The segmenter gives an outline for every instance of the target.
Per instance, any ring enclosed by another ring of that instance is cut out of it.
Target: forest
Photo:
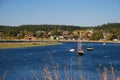
[[[72,38],[77,38],[79,33],[79,31],[83,31],[85,32],[84,37],[86,39],[97,40],[105,38],[108,40],[111,40],[116,39],[120,40],[120,23],[108,23],[106,24],[94,26],[90,26],[86,27],[82,26],[66,25],[50,25],[46,24],[42,25],[28,25],[12,26],[0,25],[0,39],[21,39],[25,37],[25,35],[32,34],[32,36],[36,37],[37,38],[49,38],[51,36],[55,36],[55,35],[59,36],[63,36],[63,34],[61,34],[65,31],[68,31],[67,37],[70,37],[72,34]],[[87,36],[88,32],[86,31],[91,30],[93,31],[92,36]],[[78,30],[78,34],[74,34],[74,32],[77,32]],[[108,35],[105,37],[103,36]]]

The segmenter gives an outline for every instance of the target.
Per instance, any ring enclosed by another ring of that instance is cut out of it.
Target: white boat
[[[68,51],[73,52],[76,50],[72,48]]]
[[[78,40],[78,50],[77,51],[78,55],[84,55],[84,51],[82,47],[81,38],[81,32]]]
[[[103,45],[106,45],[106,43],[103,43]]]
[[[95,49],[93,47],[89,47],[88,46],[87,51],[93,51]]]

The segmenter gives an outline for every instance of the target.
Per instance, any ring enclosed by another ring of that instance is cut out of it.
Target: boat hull
[[[84,54],[84,50],[83,49],[79,49],[78,52],[79,55],[83,55]]]
[[[87,48],[87,51],[93,51],[95,49],[91,48]]]
[[[75,51],[75,49],[71,49],[68,51],[73,52]]]
[[[87,47],[87,51],[93,51],[95,49],[92,47]]]
[[[83,54],[84,56],[84,53],[78,52],[78,55],[82,56]]]

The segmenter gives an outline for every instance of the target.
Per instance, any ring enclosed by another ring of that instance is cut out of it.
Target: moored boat
[[[68,51],[73,52],[76,50],[72,48]]]
[[[84,55],[84,50],[83,49],[79,49],[78,52],[79,55]]]
[[[93,47],[89,47],[88,46],[87,51],[93,51],[95,49]]]
[[[78,52],[77,50],[78,55],[84,55],[84,49],[82,47],[81,38],[81,34],[80,32],[80,36],[78,40]]]
[[[106,45],[106,43],[103,43],[103,45]]]

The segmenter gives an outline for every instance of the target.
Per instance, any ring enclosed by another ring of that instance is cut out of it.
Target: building
[[[26,34],[22,40],[30,40],[28,41],[32,40],[36,40],[36,38],[32,35],[34,34],[29,33],[27,36]]]

